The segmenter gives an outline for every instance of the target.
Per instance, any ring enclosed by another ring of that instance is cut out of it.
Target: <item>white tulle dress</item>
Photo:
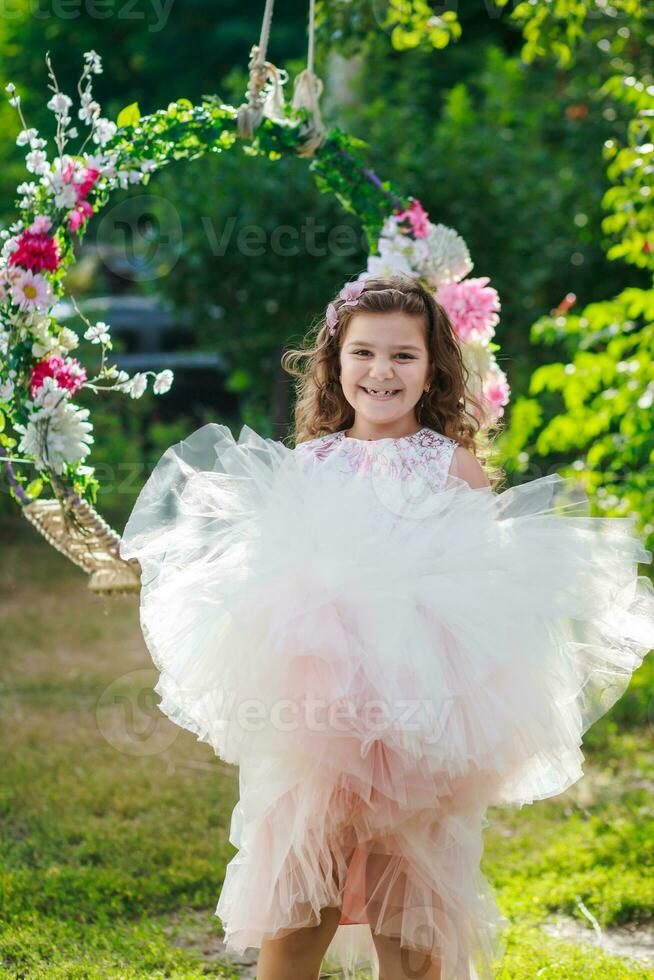
[[[244,426],[236,440],[226,426],[210,422],[165,453],[146,482],[125,529],[120,554],[141,561],[141,624],[160,678],[156,686],[162,712],[239,768],[240,797],[231,817],[230,840],[239,850],[228,865],[216,912],[224,926],[227,949],[238,952],[319,922],[324,906],[341,907],[341,920],[327,954],[346,970],[367,964],[379,976],[371,931],[441,959],[442,980],[488,980],[505,947],[504,918],[480,866],[489,804],[522,805],[558,794],[583,776],[582,733],[618,699],[654,642],[654,588],[637,566],[653,558],[636,536],[634,518],[590,517],[588,500],[574,482],[553,473],[496,494],[489,488],[473,489],[449,470],[456,442],[428,428],[403,438],[362,441],[338,432],[289,448]]]

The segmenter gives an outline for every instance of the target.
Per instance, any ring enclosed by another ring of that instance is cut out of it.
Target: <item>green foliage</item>
[[[316,0],[316,26],[318,43],[330,46],[336,42],[341,52],[347,56],[359,52],[373,43],[374,34],[381,30],[387,33],[392,48],[399,51],[421,48],[440,51],[461,37],[462,29],[456,12],[452,10],[441,10],[437,13],[426,0],[375,0],[371,3],[361,0],[345,4],[328,0]]]
[[[570,67],[579,47],[590,37],[611,37],[619,47],[622,43],[616,29],[616,21],[642,22],[646,16],[646,6],[643,0],[567,0],[517,0],[510,17],[522,30],[525,41],[522,54],[525,61],[531,62],[538,58],[552,56],[561,67]],[[495,0],[496,5],[501,8],[507,7],[510,0]]]
[[[627,286],[613,298],[587,304],[579,313],[560,312],[540,317],[530,330],[532,343],[555,348],[566,358],[536,368],[529,382],[529,398],[519,400],[512,412],[510,430],[499,439],[507,455],[508,468],[520,473],[533,471],[535,458],[543,459],[582,481],[599,512],[611,516],[634,515],[649,548],[654,544],[654,449],[651,420],[654,401],[654,293],[650,279],[644,287]],[[612,184],[603,195],[602,206],[609,214],[602,219],[602,230],[609,238],[606,246],[608,260],[621,259],[640,269],[654,270],[651,233],[654,215],[651,199],[654,152],[654,97],[651,86],[633,76],[635,65],[620,59],[625,38],[638,37],[642,14],[640,6],[629,1],[613,4],[613,12],[631,18],[630,25],[600,47],[604,51],[610,73],[600,88],[600,98],[611,100],[615,108],[631,114],[626,126],[626,145],[618,137],[604,140],[604,156],[609,163],[607,175]],[[522,10],[526,37],[539,46],[537,54],[549,54],[561,60],[554,20],[573,6],[579,24],[588,16],[593,3],[569,4],[563,0],[552,5],[534,4],[529,14]],[[606,25],[600,19],[590,34],[594,40]],[[568,60],[577,49],[569,37]],[[649,77],[646,56],[643,60],[643,77]],[[621,68],[630,75],[614,73]]]
[[[603,87],[603,93],[628,107],[634,114],[628,125],[626,145],[622,146],[615,140],[606,141],[604,149],[605,158],[609,163],[607,171],[613,185],[604,196],[603,205],[611,213],[603,221],[603,230],[617,240],[607,253],[610,259],[620,259],[642,268],[654,269],[654,86],[632,77],[616,75],[610,78]]]
[[[583,481],[600,511],[607,515],[622,516],[633,513],[640,516],[645,534],[654,536],[654,448],[651,423],[654,394],[654,291],[628,288],[612,300],[587,305],[579,314],[538,319],[531,329],[533,342],[561,346],[569,358],[539,367],[530,378],[529,393],[535,399],[522,399],[514,408],[509,435],[504,444],[512,470],[527,471],[531,455],[562,460],[573,457],[563,471]]]

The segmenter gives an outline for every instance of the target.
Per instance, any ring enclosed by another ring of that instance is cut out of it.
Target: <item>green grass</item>
[[[88,592],[84,575],[42,542],[24,521],[5,521],[1,528],[0,583],[3,653],[0,671],[0,731],[4,753],[0,793],[0,976],[14,978],[238,977],[218,954],[222,926],[214,913],[226,866],[235,851],[227,839],[231,812],[238,795],[237,771],[218,761],[207,745],[171,725],[158,710],[151,690],[156,676],[139,631],[137,598],[101,599]],[[497,980],[541,978],[646,978],[652,972],[634,961],[604,955],[600,950],[554,940],[537,927],[552,913],[564,913],[586,923],[577,903],[582,902],[603,928],[629,923],[650,924],[654,915],[654,738],[646,719],[648,686],[640,677],[636,694],[589,734],[585,779],[558,798],[518,809],[491,809],[483,867],[496,890],[501,910],[512,920]]]

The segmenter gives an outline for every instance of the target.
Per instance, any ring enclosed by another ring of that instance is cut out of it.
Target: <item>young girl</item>
[[[125,530],[121,553],[142,563],[141,623],[159,675],[160,710],[239,768],[240,798],[231,818],[230,840],[239,850],[228,866],[217,908],[229,950],[259,949],[258,980],[316,980],[326,952],[349,973],[357,957],[381,980],[491,980],[507,923],[480,868],[488,805],[521,805],[559,794],[583,775],[582,733],[617,700],[654,642],[654,588],[637,568],[652,557],[635,536],[633,519],[589,517],[588,500],[574,483],[553,473],[496,494],[496,474],[479,462],[461,351],[445,312],[414,277],[394,276],[349,282],[329,306],[309,347],[285,354],[284,366],[299,378],[294,450],[243,427],[237,442],[226,426],[209,423],[165,453],[142,490]]]

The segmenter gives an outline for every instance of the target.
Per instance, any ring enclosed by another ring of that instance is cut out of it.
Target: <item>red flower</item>
[[[30,378],[30,386],[31,396],[34,397],[46,377],[53,377],[60,387],[68,390],[73,394],[81,388],[87,376],[85,370],[76,359],[70,358],[66,360],[58,355],[50,355],[37,363],[32,370]]]
[[[84,199],[99,177],[100,173],[96,168],[87,168],[83,179],[81,183],[75,185],[76,189],[78,202]]]
[[[75,169],[73,163],[69,162],[63,172],[63,179],[74,187],[78,203],[82,202],[90,191],[100,175],[100,171],[93,167],[85,168],[83,178],[79,182],[73,179],[75,175]]]
[[[35,233],[25,230],[18,239],[18,248],[10,255],[9,263],[29,269],[36,273],[44,270],[53,271],[59,266],[60,258],[57,242],[49,235],[45,233]]]

